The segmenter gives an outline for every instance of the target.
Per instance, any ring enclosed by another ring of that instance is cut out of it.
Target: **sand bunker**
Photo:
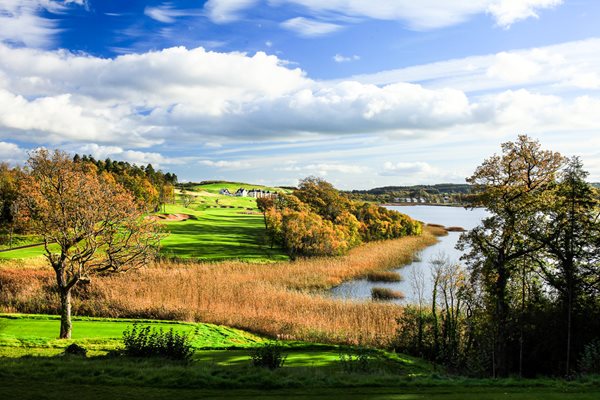
[[[191,215],[185,214],[158,214],[156,215],[152,215],[148,217],[148,218],[159,221],[166,221],[170,222],[177,221],[183,221],[187,220],[191,218]]]

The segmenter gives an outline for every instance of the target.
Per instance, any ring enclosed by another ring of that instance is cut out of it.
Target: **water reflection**
[[[382,287],[403,292],[406,296],[404,300],[394,300],[399,303],[413,302],[414,298],[411,286],[411,278],[415,271],[423,270],[425,278],[425,293],[431,293],[431,267],[430,262],[434,257],[444,254],[449,257],[450,261],[458,261],[462,253],[455,248],[461,233],[451,232],[447,236],[441,237],[438,243],[423,250],[411,264],[399,268],[395,270],[403,276],[403,282],[386,283],[382,282],[370,282],[364,279],[349,281],[331,290],[331,296],[338,298],[361,300],[367,300],[371,298],[371,289],[375,287]],[[423,222],[439,224],[447,226],[459,226],[469,230],[478,225],[487,215],[487,211],[483,209],[470,210],[457,207],[423,206],[390,206],[389,208],[403,213]]]

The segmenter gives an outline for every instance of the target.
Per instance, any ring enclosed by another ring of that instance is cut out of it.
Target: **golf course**
[[[190,198],[191,202],[185,207],[182,201],[181,190],[177,191],[174,203],[164,205],[160,212],[153,214],[164,226],[169,235],[161,241],[161,254],[167,258],[193,259],[207,261],[240,260],[248,262],[270,262],[286,260],[289,258],[279,246],[269,247],[262,214],[256,207],[256,199],[249,197],[228,196],[219,194],[220,189],[227,189],[233,193],[239,188],[267,190],[274,192],[288,192],[283,189],[240,183],[222,182],[196,186],[185,192]],[[28,238],[24,236],[13,251],[7,248],[0,249],[0,260],[17,260],[41,257],[45,250],[39,237]],[[181,218],[168,218],[175,215],[185,216]],[[51,248],[57,248],[55,244]],[[30,247],[25,245],[35,245]]]

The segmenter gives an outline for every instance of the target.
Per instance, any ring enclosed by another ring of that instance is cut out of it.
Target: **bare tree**
[[[113,272],[122,272],[145,265],[155,254],[161,237],[159,226],[151,220],[144,218],[142,205],[136,203],[132,195],[114,180],[110,174],[104,173],[99,176],[94,167],[86,163],[74,163],[65,152],[39,150],[30,154],[25,175],[21,183],[21,201],[35,231],[43,237],[46,257],[55,272],[61,303],[61,317],[60,338],[70,338],[72,329],[71,318],[71,293],[74,286],[83,281],[88,281],[93,274]]]

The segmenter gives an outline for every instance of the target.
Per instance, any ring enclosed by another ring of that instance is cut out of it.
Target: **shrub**
[[[272,370],[277,369],[282,367],[287,359],[287,355],[283,353],[283,348],[281,345],[274,343],[269,343],[251,350],[250,355],[253,366],[267,368]]]
[[[87,351],[84,347],[79,345],[75,343],[71,343],[68,347],[65,348],[64,353],[66,355],[72,355],[86,357],[87,353]]]
[[[343,371],[348,373],[361,372],[367,372],[373,369],[377,357],[368,349],[364,347],[359,347],[351,350],[346,349],[344,350],[340,350],[338,357]]]
[[[371,296],[373,300],[382,301],[391,300],[404,299],[405,296],[402,292],[393,290],[388,288],[379,288],[375,287],[377,288],[372,288],[371,292]]]
[[[123,332],[124,354],[134,357],[162,357],[171,359],[188,361],[193,356],[194,350],[191,343],[192,341],[189,335],[175,332],[172,328],[165,332],[162,328],[158,329],[149,326],[139,327],[136,323],[130,329],[129,327]]]
[[[587,344],[584,349],[583,353],[579,361],[579,366],[582,373],[587,374],[600,374],[600,340],[597,339]]]

